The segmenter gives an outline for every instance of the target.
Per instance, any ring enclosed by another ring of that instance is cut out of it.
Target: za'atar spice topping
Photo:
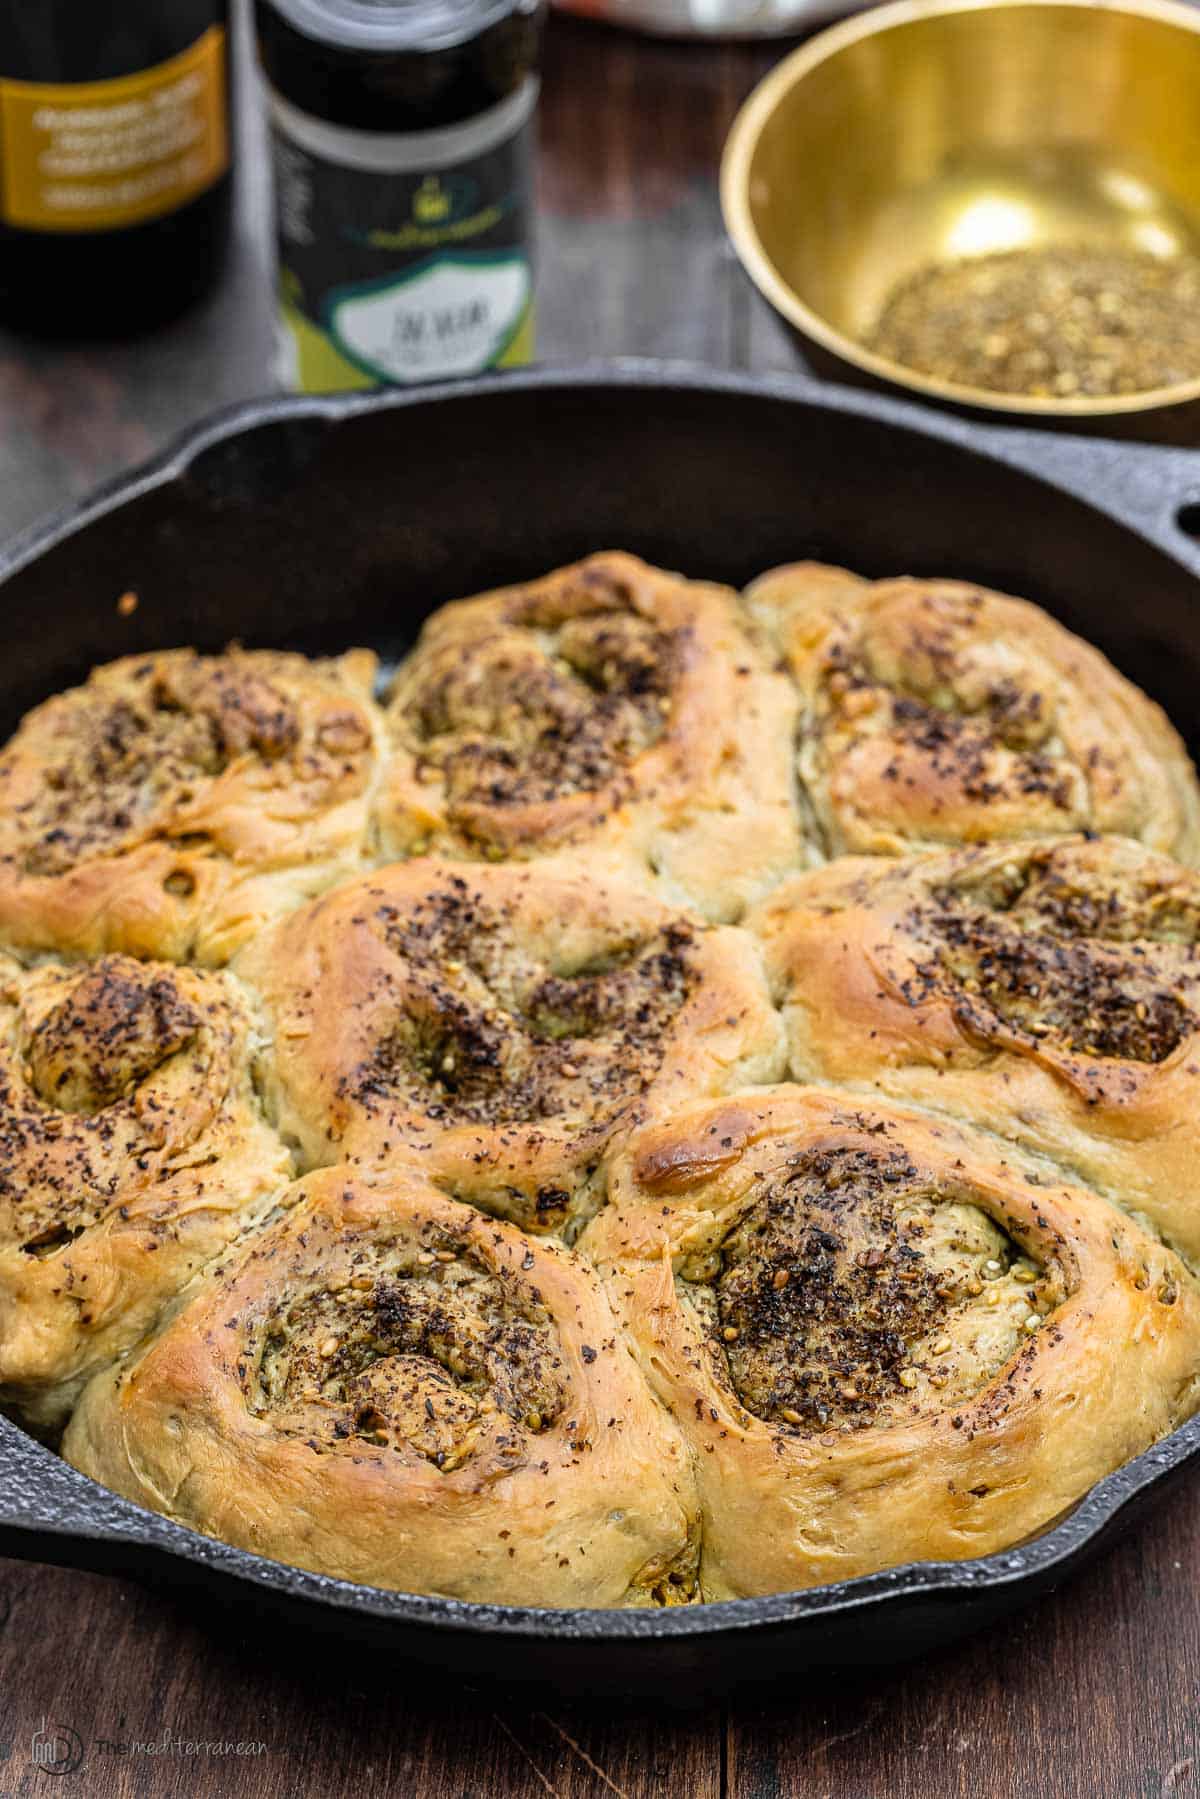
[[[864,344],[875,354],[942,381],[1016,395],[1064,399],[1116,397],[1200,379],[1200,257],[1189,254],[1165,257],[1122,246],[1096,248],[1060,246],[1017,250],[923,267],[894,287]]]

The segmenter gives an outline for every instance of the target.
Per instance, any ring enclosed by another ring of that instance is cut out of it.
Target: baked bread
[[[112,1489],[189,1526],[274,1559],[360,1582],[495,1603],[562,1606],[646,1605],[689,1598],[695,1586],[696,1510],[691,1471],[678,1428],[649,1394],[595,1273],[566,1251],[457,1203],[405,1170],[374,1183],[331,1169],[311,1176],[290,1193],[287,1208],[197,1294],[137,1359],[90,1384],[65,1436],[66,1459]]]
[[[1200,859],[1200,787],[1183,745],[1159,708],[1115,670],[1102,655],[1029,603],[957,581],[896,579],[871,583],[837,568],[801,563],[767,573],[744,596],[750,614],[784,658],[800,693],[797,770],[824,854],[901,854],[932,847],[1095,831],[1128,836],[1190,864]]]
[[[1188,1181],[1200,1142],[1200,786],[1159,709],[1038,608],[954,581],[877,581],[809,564],[773,571],[740,596],[606,552],[537,580],[441,608],[375,707],[373,657],[171,651],[114,663],[32,713],[0,756],[0,1401],[50,1436],[83,1472],[186,1525],[260,1554],[351,1580],[496,1605],[625,1606],[689,1603],[813,1586],[920,1559],[975,1557],[1035,1533],[1200,1406],[1200,1208]]]
[[[229,977],[109,956],[85,968],[44,961],[29,970],[0,956],[0,1399],[47,1433],[60,1425],[84,1379],[134,1344],[197,1269],[227,1244],[291,1177],[290,1157],[264,1121],[250,1080],[254,1028],[250,1007]]]
[[[755,916],[787,1025],[794,1078],[869,1083],[887,1093],[956,1113],[1044,1153],[1126,1209],[1137,1211],[1190,1260],[1200,1259],[1200,1196],[1195,1181],[1200,1145],[1200,876],[1127,840],[1108,838],[1005,845],[904,860],[847,859],[784,885]]]
[[[611,1205],[591,1224],[579,1247],[607,1273],[651,1384],[689,1439],[702,1506],[701,1587],[708,1600],[769,1593],[851,1578],[912,1560],[965,1558],[1000,1549],[1047,1525],[1104,1475],[1149,1446],[1197,1407],[1200,1286],[1171,1251],[1096,1196],[1022,1169],[996,1140],[917,1113],[886,1109],[859,1095],[788,1087],[694,1106],[639,1134],[614,1176]]]
[[[53,697],[30,713],[0,757],[0,946],[93,955],[110,951],[219,965],[270,918],[363,866],[370,795],[377,767],[379,724],[371,696],[376,658],[362,650],[323,663],[284,653],[233,651],[215,658],[183,650],[123,659],[95,670],[85,685]]]
[[[444,606],[427,622],[416,649],[399,670],[387,708],[395,749],[382,793],[379,817],[384,858],[425,852],[489,860],[542,856],[569,845],[587,845],[712,919],[728,921],[799,860],[801,849],[789,755],[796,702],[785,679],[769,669],[747,636],[731,590],[663,573],[628,555],[607,552],[524,585]]]
[[[260,1082],[272,1117],[310,1167],[340,1160],[366,1166],[409,1162],[446,1190],[531,1229],[572,1235],[601,1202],[607,1158],[628,1130],[684,1100],[779,1076],[784,1042],[754,941],[736,928],[701,926],[635,887],[597,880],[587,864],[481,866],[424,857],[365,877],[293,914],[242,954],[237,970],[263,1001],[272,1047],[262,1060]]]

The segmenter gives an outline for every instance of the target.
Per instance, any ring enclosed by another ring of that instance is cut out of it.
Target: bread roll
[[[527,584],[444,606],[430,619],[393,685],[388,712],[395,747],[379,810],[383,853],[396,858],[429,850],[470,859],[526,859],[581,845],[710,918],[726,922],[798,861],[802,852],[790,764],[795,702],[786,679],[769,668],[745,632],[731,591],[663,573],[628,555],[607,552]]]
[[[825,856],[860,853],[897,855],[932,847],[1069,834],[1084,829],[1123,835],[1192,864],[1200,858],[1200,785],[1182,743],[1160,709],[1112,667],[1105,658],[1034,605],[958,581],[898,579],[870,583],[840,569],[802,562],[767,573],[745,595],[748,612],[783,657],[800,693],[797,772]]]
[[[109,951],[218,966],[273,917],[364,866],[369,800],[378,761],[378,721],[371,696],[376,659],[363,650],[323,663],[284,653],[234,651],[213,658],[182,650],[125,658],[95,670],[85,685],[56,696],[31,712],[0,757],[0,946],[92,956]]]
[[[291,1191],[286,1210],[201,1290],[139,1358],[90,1385],[65,1437],[67,1460],[115,1491],[205,1533],[279,1561],[372,1585],[517,1606],[638,1606],[685,1601],[695,1587],[696,1507],[691,1471],[678,1428],[648,1392],[601,1284],[589,1267],[561,1248],[458,1204],[409,1171],[371,1182],[328,1169]]]
[[[228,976],[109,956],[86,968],[45,961],[28,970],[0,956],[0,1398],[48,1433],[60,1425],[84,1380],[133,1345],[196,1271],[230,1242],[291,1178],[291,1158],[264,1120],[250,1077],[255,1025],[245,997]]]
[[[237,969],[263,1001],[272,1040],[260,1076],[272,1117],[310,1166],[345,1160],[360,1166],[412,1165],[454,1194],[535,1230],[572,1236],[603,1200],[605,1171],[613,1148],[635,1125],[693,1097],[775,1077],[782,1069],[783,1039],[754,940],[733,927],[703,927],[635,888],[596,879],[589,868],[529,864],[477,866],[425,857],[364,877],[291,916],[242,955]]]
[[[1164,1435],[1197,1407],[1200,1288],[1177,1256],[1095,1195],[1024,1169],[996,1139],[844,1092],[787,1087],[693,1106],[640,1134],[617,1170],[610,1207],[591,1224],[579,1247],[606,1273],[653,1387],[692,1447],[702,1510],[701,1584],[705,1599],[726,1599],[843,1581],[907,1561],[969,1558],[1001,1549],[1048,1525],[1101,1478]]]

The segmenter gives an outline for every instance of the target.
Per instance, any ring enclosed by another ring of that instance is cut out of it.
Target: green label
[[[294,391],[317,392],[453,378],[530,361],[533,353],[533,275],[529,248],[531,131],[528,121],[506,140],[469,160],[394,172],[344,166],[297,144],[277,121],[274,136],[280,252],[280,379]]]

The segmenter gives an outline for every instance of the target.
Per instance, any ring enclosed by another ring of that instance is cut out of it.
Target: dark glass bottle
[[[230,209],[229,0],[39,0],[0,7],[0,324],[53,336],[83,339],[127,335],[166,321],[208,290],[219,271],[228,238]]]

